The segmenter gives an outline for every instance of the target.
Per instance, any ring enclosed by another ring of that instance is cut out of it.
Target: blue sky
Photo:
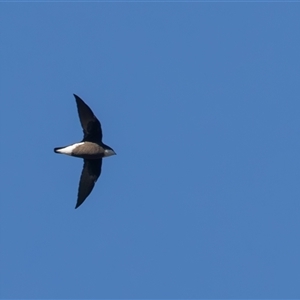
[[[1,90],[1,208],[0,212],[1,246],[0,294],[2,298],[300,298],[300,217],[300,151],[300,59],[300,3],[162,3],[0,3],[1,35]],[[101,175],[92,193],[80,208],[74,210],[82,163],[80,159],[54,154],[53,148],[81,141],[82,134],[73,93],[83,98],[101,121],[104,134],[104,142],[116,151],[117,155],[104,160]]]

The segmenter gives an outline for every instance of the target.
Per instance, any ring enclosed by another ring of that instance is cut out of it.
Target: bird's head
[[[104,157],[113,156],[111,155],[116,155],[115,151],[110,147],[104,144],[103,143],[104,153]]]

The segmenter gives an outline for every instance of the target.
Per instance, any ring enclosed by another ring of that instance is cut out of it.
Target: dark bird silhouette
[[[114,155],[116,154],[113,149],[102,142],[102,133],[101,124],[87,104],[79,97],[74,94],[80,121],[82,127],[84,136],[82,141],[68,146],[54,148],[54,152],[68,155],[85,159],[80,179],[76,207],[77,209],[85,200],[89,195],[93,189],[95,184],[101,173],[102,158]]]

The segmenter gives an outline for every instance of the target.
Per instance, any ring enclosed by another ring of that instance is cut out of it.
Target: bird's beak
[[[115,151],[111,149],[106,149],[104,153],[104,156],[107,157],[109,156],[116,155]]]

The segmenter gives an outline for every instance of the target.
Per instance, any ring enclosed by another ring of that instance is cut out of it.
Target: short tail
[[[54,152],[57,153],[62,153],[58,150],[65,148],[63,147],[56,147],[55,149],[54,147]]]
[[[73,155],[73,151],[75,147],[76,148],[77,145],[81,143],[76,143],[68,146],[60,147],[58,147],[54,148],[54,152],[57,153],[69,155]]]

